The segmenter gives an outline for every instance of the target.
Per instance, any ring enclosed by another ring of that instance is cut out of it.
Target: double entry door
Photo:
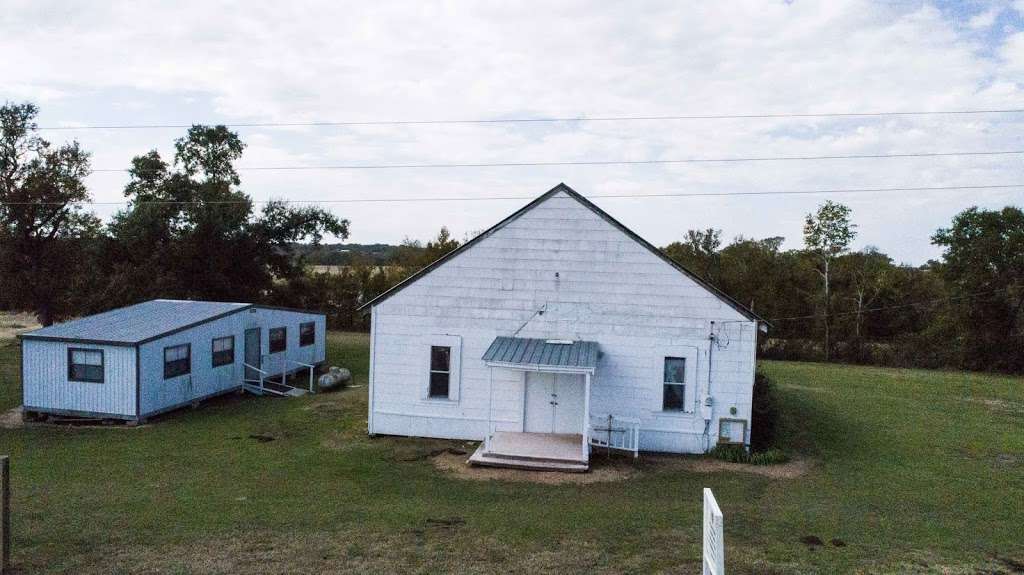
[[[540,433],[578,434],[582,432],[584,404],[584,376],[577,374],[563,374],[527,372],[525,381],[524,422],[524,432]]]

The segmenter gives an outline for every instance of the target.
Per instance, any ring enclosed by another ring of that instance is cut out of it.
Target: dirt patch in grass
[[[459,455],[446,451],[430,458],[435,467],[459,479],[479,481],[502,481],[523,482],[552,485],[573,484],[588,484],[621,481],[636,475],[639,471],[632,464],[614,463],[606,464],[596,463],[588,473],[568,473],[469,466],[466,455]]]
[[[793,479],[805,475],[813,466],[811,461],[807,459],[795,459],[783,464],[767,465],[760,465],[732,463],[710,458],[679,459],[682,467],[690,471],[701,473],[736,472],[753,474],[775,479]]]
[[[1,413],[0,414],[0,428],[5,429],[17,429],[24,426],[24,422],[22,418],[22,409],[20,406]]]
[[[1024,414],[1024,403],[1020,403],[1008,400],[988,398],[977,398],[971,397],[968,401],[982,405],[991,411],[998,413],[1011,414]]]

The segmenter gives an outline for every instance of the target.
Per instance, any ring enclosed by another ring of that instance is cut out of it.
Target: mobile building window
[[[270,328],[269,335],[269,353],[275,353],[285,351],[287,347],[287,332],[286,327]]]
[[[190,344],[182,344],[164,348],[164,379],[172,378],[190,373]]]
[[[83,382],[104,383],[104,355],[102,350],[91,350],[70,348],[68,351],[68,381]]]
[[[685,358],[673,357],[665,357],[664,362],[663,391],[663,404],[662,409],[665,411],[685,411],[685,382],[686,362]]]
[[[445,346],[431,346],[430,357],[430,367],[429,398],[449,398],[451,371],[451,347]]]
[[[234,336],[225,336],[227,337],[215,338],[212,341],[212,366],[215,367],[232,364],[234,363]]]
[[[301,347],[312,345],[315,343],[315,322],[300,323],[299,343]]]

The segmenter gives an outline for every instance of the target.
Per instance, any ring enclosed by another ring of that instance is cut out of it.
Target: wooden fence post
[[[11,543],[10,501],[11,497],[9,456],[0,456],[0,575],[7,573],[10,566]]]

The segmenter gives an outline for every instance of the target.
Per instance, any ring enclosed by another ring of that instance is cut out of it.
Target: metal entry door
[[[262,368],[261,361],[261,328],[249,328],[245,332],[244,352],[245,364],[258,368]],[[244,380],[259,380],[260,374],[256,371],[246,366]]]

